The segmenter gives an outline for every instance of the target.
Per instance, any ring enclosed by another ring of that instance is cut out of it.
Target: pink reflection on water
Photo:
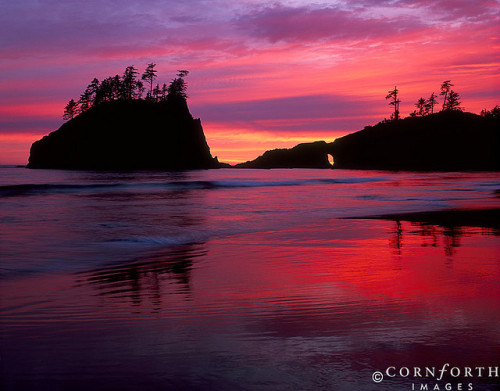
[[[30,222],[33,209],[38,210],[39,225],[23,224],[23,230],[3,231],[9,251],[39,261],[40,268],[22,268],[13,255],[10,266],[20,269],[1,282],[1,327],[4,373],[22,373],[31,386],[46,375],[74,380],[80,367],[88,367],[93,380],[101,385],[103,379],[116,378],[123,390],[139,378],[206,384],[207,379],[243,379],[247,373],[258,373],[253,388],[263,383],[281,386],[297,375],[296,389],[335,389],[337,379],[347,379],[343,389],[372,389],[371,372],[389,365],[441,365],[446,362],[492,366],[500,348],[500,273],[498,232],[490,228],[451,226],[400,221],[337,218],[396,208],[433,208],[440,203],[480,205],[491,189],[476,191],[477,199],[456,187],[475,187],[472,178],[467,185],[436,175],[408,174],[408,178],[385,173],[339,175],[332,172],[332,178],[313,172],[306,179],[321,179],[306,185],[255,186],[251,172],[210,173],[213,186],[207,191],[196,186],[179,189],[147,187],[147,191],[128,187],[123,191],[93,189],[72,196],[53,194],[31,199],[14,216]],[[292,171],[261,173],[260,180],[294,180]],[[190,231],[186,243],[171,245],[167,234]],[[79,266],[78,270],[51,267],[54,256]],[[337,183],[330,179],[360,179],[386,177],[384,181]],[[233,184],[244,178],[246,188],[216,187],[224,179]],[[394,389],[408,389],[408,384],[397,384]],[[175,183],[198,178],[179,177]],[[19,201],[9,197],[5,206]],[[30,241],[30,249],[21,245]]]
[[[125,379],[130,368],[155,376],[171,378],[184,365],[190,365],[195,373],[203,373],[203,366],[195,367],[200,353],[204,360],[239,358],[241,366],[270,365],[276,373],[293,374],[293,362],[303,365],[303,376],[314,376],[321,370],[334,370],[353,381],[362,381],[368,371],[389,365],[442,365],[444,361],[469,365],[491,365],[498,350],[500,297],[498,251],[498,236],[487,230],[463,227],[452,235],[440,226],[424,226],[414,223],[371,220],[329,220],[323,224],[312,224],[273,231],[243,234],[157,252],[135,262],[83,273],[20,278],[2,285],[2,339],[11,341],[6,346],[7,355],[12,355],[14,340],[21,352],[43,349],[52,344],[58,347],[54,354],[44,353],[45,361],[61,367],[60,352],[77,361],[92,359],[92,353],[98,351],[102,369],[94,369],[96,377],[119,373]],[[171,369],[150,374],[155,362]],[[121,367],[112,366],[109,362],[121,362]],[[229,373],[215,371],[222,377]]]

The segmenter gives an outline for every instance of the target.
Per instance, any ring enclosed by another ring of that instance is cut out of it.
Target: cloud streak
[[[423,23],[415,18],[406,17],[395,20],[383,16],[371,17],[363,17],[359,13],[332,7],[320,8],[314,8],[305,6],[299,7],[287,7],[279,5],[274,5],[262,9],[252,14],[245,15],[239,19],[239,25],[251,35],[266,39],[271,42],[295,42],[328,41],[351,41],[373,39],[378,40],[411,31],[415,31],[423,27]]]

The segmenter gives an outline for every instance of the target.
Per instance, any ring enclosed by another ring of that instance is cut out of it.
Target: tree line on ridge
[[[443,100],[442,111],[447,110],[458,110],[462,111],[464,110],[461,104],[460,95],[450,88],[455,85],[452,85],[450,80],[446,80],[441,84],[440,95],[444,97]],[[437,95],[433,92],[428,99],[421,97],[415,104],[416,110],[410,113],[410,117],[430,115],[434,113],[434,107],[438,104]],[[388,91],[386,99],[390,99],[389,105],[394,106],[394,111],[391,115],[390,120],[396,120],[400,119],[399,105],[401,101],[398,96],[399,91],[395,85],[393,90]]]
[[[149,63],[139,80],[139,73],[134,66],[127,66],[122,75],[116,75],[112,77],[108,77],[100,81],[96,78],[94,78],[77,100],[71,99],[65,107],[63,117],[64,120],[69,120],[93,107],[105,102],[120,100],[144,100],[156,102],[165,101],[178,101],[187,99],[187,84],[184,79],[190,72],[186,70],[179,70],[175,77],[168,85],[165,83],[161,86],[157,83],[154,87],[154,82],[157,77],[156,63]]]

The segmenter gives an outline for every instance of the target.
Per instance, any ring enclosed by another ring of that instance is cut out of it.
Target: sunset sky
[[[26,164],[31,143],[61,125],[63,109],[70,98],[76,99],[94,77],[100,79],[122,73],[126,66],[135,65],[141,73],[149,62],[157,62],[158,82],[170,82],[178,69],[189,69],[189,106],[193,116],[200,117],[213,155],[231,163],[253,159],[268,149],[293,146],[298,143],[323,139],[327,141],[390,117],[391,109],[384,97],[396,84],[400,91],[402,116],[408,116],[418,99],[438,92],[442,81],[451,80],[466,110],[477,113],[500,103],[500,0],[359,0],[345,1],[175,0],[88,0],[81,2],[54,0],[18,0],[0,2],[0,164]]]

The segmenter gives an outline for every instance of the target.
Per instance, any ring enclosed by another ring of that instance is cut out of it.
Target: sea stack
[[[486,117],[457,110],[446,110],[432,115],[420,117],[410,117],[395,121],[383,122],[337,139],[331,144],[330,153],[334,156],[336,168],[357,169],[405,170],[426,171],[500,171],[500,118]]]
[[[238,164],[234,167],[239,168],[257,168],[261,169],[282,168],[333,168],[329,162],[328,157],[328,144],[324,141],[316,141],[318,142],[305,143],[299,144],[290,149],[276,149],[267,151],[262,155],[253,160]]]
[[[193,119],[185,100],[170,100],[158,102],[143,100],[116,100],[97,105],[71,119],[54,132],[33,143],[30,152],[28,168],[92,170],[137,170],[150,169],[173,170],[206,169],[220,167],[217,158],[212,158],[203,130],[200,119]]]

